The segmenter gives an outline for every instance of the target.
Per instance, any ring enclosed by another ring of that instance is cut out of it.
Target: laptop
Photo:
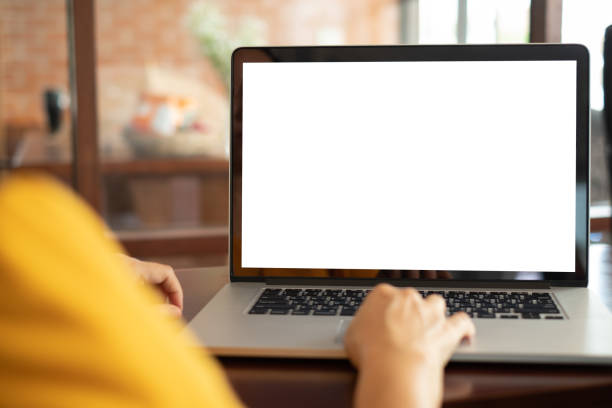
[[[380,282],[417,288],[424,297],[436,292],[446,298],[448,314],[463,310],[473,317],[477,331],[475,342],[459,346],[452,361],[612,364],[612,315],[588,287],[589,221],[589,56],[583,45],[549,45],[371,46],[239,48],[232,55],[230,197],[230,281],[188,324],[201,343],[218,356],[345,358],[343,335],[368,292]]]

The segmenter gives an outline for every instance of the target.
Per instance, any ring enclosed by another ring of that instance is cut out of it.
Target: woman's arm
[[[415,289],[400,289],[384,284],[376,287],[367,297],[348,330],[344,340],[347,353],[352,362],[359,370],[358,384],[355,393],[355,407],[436,407],[441,405],[443,392],[443,377],[444,367],[458,344],[465,338],[472,338],[475,332],[474,325],[465,313],[458,313],[448,318],[445,315],[445,303],[442,297],[433,295],[423,299]]]

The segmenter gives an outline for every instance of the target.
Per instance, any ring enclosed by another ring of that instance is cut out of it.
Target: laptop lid
[[[239,48],[232,55],[230,194],[230,273],[232,281],[288,281],[304,283],[371,283],[387,280],[397,284],[519,284],[586,285],[588,276],[589,208],[589,116],[588,51],[582,45],[521,45],[281,47]]]

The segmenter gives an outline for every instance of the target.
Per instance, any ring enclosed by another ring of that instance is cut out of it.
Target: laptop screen
[[[446,61],[364,61],[242,62],[242,105],[240,270],[261,272],[266,276],[283,276],[288,270],[291,276],[336,276],[325,271],[356,271],[338,276],[379,277],[381,271],[474,271],[482,274],[508,271],[574,273],[576,269],[577,60],[492,60]]]

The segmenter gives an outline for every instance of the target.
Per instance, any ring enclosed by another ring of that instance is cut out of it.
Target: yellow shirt
[[[158,300],[152,290],[137,284],[116,254],[121,251],[98,218],[67,189],[43,177],[29,175],[10,178],[0,185],[0,407],[236,407],[240,404],[216,362],[202,351],[190,347],[188,339],[177,335],[181,328],[178,323],[163,319],[150,304]]]

